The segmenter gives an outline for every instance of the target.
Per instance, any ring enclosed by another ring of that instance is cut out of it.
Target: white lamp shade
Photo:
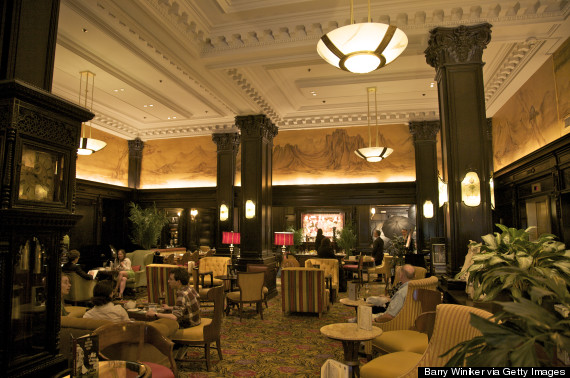
[[[99,140],[91,138],[80,138],[80,142],[79,147],[77,153],[80,155],[89,155],[102,149],[106,146],[106,142]]]
[[[380,68],[396,59],[405,49],[408,43],[408,38],[402,30],[385,24],[368,22],[348,25],[335,29],[323,36],[317,45],[317,51],[322,58],[330,64],[344,70],[356,73],[367,73]],[[383,49],[382,47],[384,38],[387,32],[393,34]]]
[[[388,157],[393,151],[393,149],[388,147],[368,147],[366,148],[362,148],[355,150],[355,154],[360,157],[370,162],[378,162]]]
[[[433,218],[434,214],[434,207],[432,202],[428,200],[424,202],[423,207],[423,214],[425,218]]]
[[[251,219],[255,217],[255,205],[253,201],[251,200],[247,200],[246,203],[245,210],[245,214],[246,218]]]
[[[229,214],[228,207],[224,204],[223,203],[220,207],[220,220],[223,221],[227,220],[229,216]]]
[[[438,182],[439,202],[439,207],[442,207],[448,200],[447,184],[441,180],[442,179],[438,177]]]
[[[478,176],[476,172],[471,171],[466,174],[465,177],[461,183],[462,193],[462,200],[465,205],[469,206],[474,207],[479,205],[481,201],[480,190],[480,181]]]

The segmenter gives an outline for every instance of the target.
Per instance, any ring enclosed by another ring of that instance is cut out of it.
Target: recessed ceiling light
[[[431,81],[430,86],[432,89],[435,85],[435,83],[433,82],[432,83]]]
[[[316,91],[310,91],[310,92],[313,96],[317,96],[317,95]]]

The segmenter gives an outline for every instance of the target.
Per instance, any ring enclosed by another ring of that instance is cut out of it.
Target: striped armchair
[[[329,299],[329,292],[325,287],[325,274],[324,270],[311,268],[283,268],[281,275],[282,309],[283,313],[290,312],[309,312],[318,313],[319,318],[323,312],[328,310],[330,304]]]
[[[165,264],[150,264],[146,266],[147,284],[148,303],[158,303],[162,293],[165,293],[165,301],[167,305],[172,306],[175,304],[176,298],[176,290],[169,288],[168,284],[169,274],[172,269],[181,268],[177,265]],[[191,276],[190,281],[191,285],[193,281]]]
[[[439,304],[436,309],[436,317],[433,335],[425,352],[421,354],[410,352],[397,352],[384,355],[376,358],[364,365],[360,370],[360,377],[365,378],[412,377],[418,377],[418,367],[443,367],[453,355],[452,353],[442,357],[444,353],[459,343],[480,335],[479,331],[470,325],[470,317],[471,313],[487,319],[493,315],[486,311],[472,307],[449,304]]]
[[[332,277],[330,290],[332,291],[331,296],[331,302],[334,302],[339,289],[339,263],[337,259],[314,258],[306,260],[305,265],[306,268],[311,268],[315,265],[318,265],[320,269],[325,270],[325,277]]]

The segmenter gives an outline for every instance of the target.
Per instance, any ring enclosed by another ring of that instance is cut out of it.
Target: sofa
[[[96,329],[101,326],[111,323],[109,320],[89,319],[82,318],[83,314],[87,308],[84,307],[66,306],[66,310],[71,313],[66,316],[61,316],[60,345],[60,351],[67,359],[72,360],[71,348],[72,344],[72,337],[75,338],[89,334]],[[119,360],[136,360],[136,345],[132,347],[120,345],[119,346],[108,348],[105,354]],[[175,320],[162,318],[148,323],[159,330],[162,335],[170,339],[175,334],[178,329],[178,324]],[[141,356],[141,360],[160,364],[169,367],[169,361],[151,345],[145,345]]]
[[[329,309],[330,304],[329,297],[329,291],[325,286],[325,271],[321,269],[292,267],[282,269],[281,276],[282,310],[284,313],[299,312],[317,313],[320,318],[322,314]]]
[[[135,272],[135,277],[133,282],[129,285],[129,282],[127,282],[128,286],[133,285],[135,291],[137,288],[147,286],[146,266],[152,263],[154,254],[154,250],[135,250],[135,251],[127,253],[126,257],[130,259],[132,268]]]

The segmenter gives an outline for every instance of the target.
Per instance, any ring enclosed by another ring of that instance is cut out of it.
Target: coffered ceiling
[[[366,125],[366,86],[378,87],[380,124],[389,124],[438,118],[437,92],[434,83],[435,70],[426,63],[424,54],[431,29],[438,26],[450,27],[488,22],[493,25],[491,41],[483,55],[487,116],[491,117],[570,35],[570,2],[563,0],[533,1],[471,1],[371,0],[372,21],[395,24],[407,34],[409,41],[407,49],[396,61],[373,73],[359,75],[341,71],[325,63],[316,53],[316,45],[322,34],[349,23],[349,0],[62,0],[60,12],[53,87],[53,93],[74,102],[78,101],[79,71],[88,70],[96,73],[93,110],[96,116],[92,123],[94,127],[127,139],[138,137],[144,140],[203,135],[234,130],[234,116],[264,113],[282,130]],[[367,0],[355,0],[355,21],[364,22],[367,17]]]

